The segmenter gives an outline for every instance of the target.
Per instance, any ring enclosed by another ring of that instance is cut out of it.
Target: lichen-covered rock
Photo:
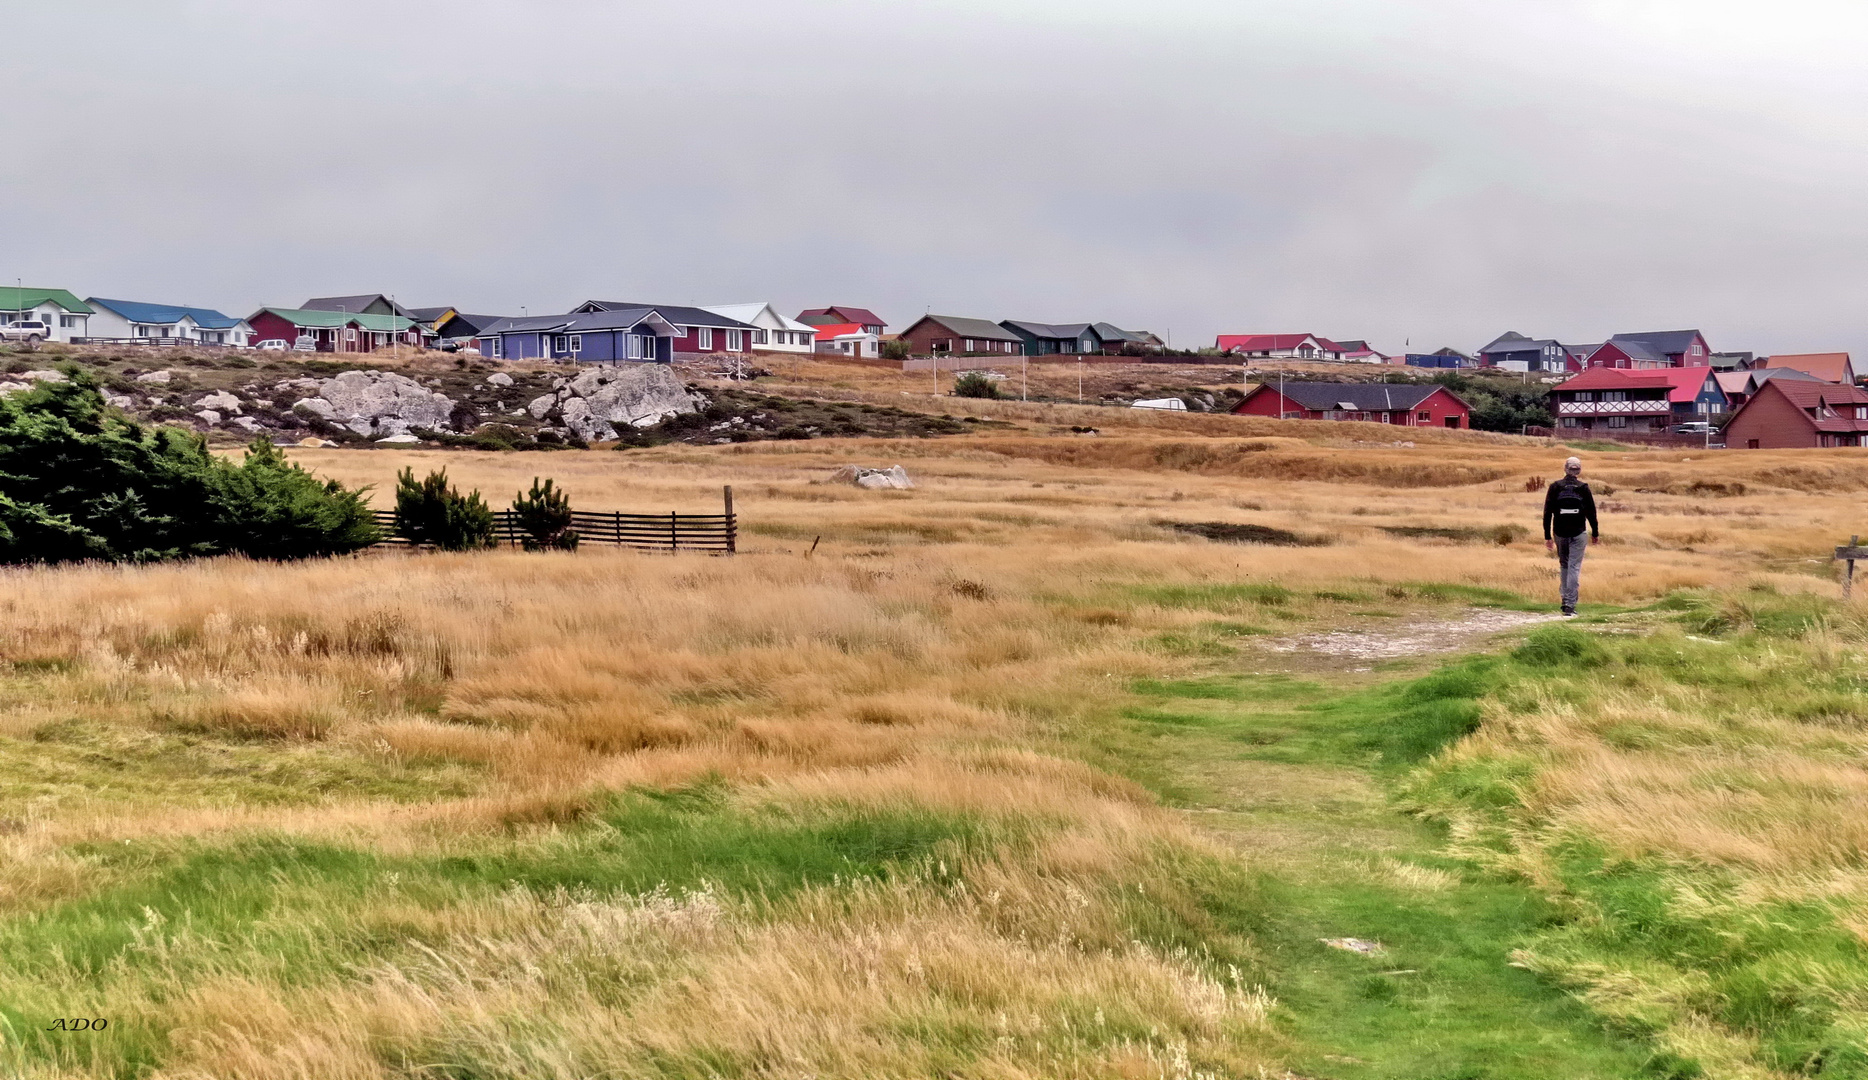
[[[210,426],[217,425],[221,419],[221,414],[215,410],[204,409],[193,414],[199,419]]]
[[[638,427],[649,426],[673,416],[695,413],[705,399],[689,392],[669,367],[659,364],[636,364],[584,370],[565,388],[588,402],[592,415],[611,424],[625,423]]]
[[[139,383],[165,384],[172,380],[172,372],[165,369],[141,374],[135,377],[135,381]]]
[[[240,400],[236,395],[225,391],[218,391],[203,396],[195,402],[196,408],[211,410],[224,414],[240,414],[242,410]]]
[[[557,397],[553,394],[546,394],[532,400],[526,409],[535,420],[542,420],[557,404]]]
[[[589,399],[578,397],[567,398],[560,410],[564,425],[576,436],[587,441],[601,441],[615,439],[616,429],[606,420],[593,414]]]
[[[495,372],[487,377],[486,381],[488,385],[503,387],[508,387],[514,385],[514,380],[510,375],[503,372]]]
[[[336,409],[331,403],[321,398],[314,397],[298,400],[292,407],[292,411],[302,414],[308,413],[327,420],[335,419],[336,415]]]
[[[322,400],[332,409],[329,417],[360,435],[400,434],[412,427],[446,428],[456,403],[443,394],[430,390],[414,380],[392,372],[347,371],[319,383],[320,396],[299,402],[323,415],[314,402]]]

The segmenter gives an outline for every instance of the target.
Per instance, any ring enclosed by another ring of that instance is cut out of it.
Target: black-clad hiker
[[[1579,594],[1580,573],[1587,546],[1591,539],[1599,539],[1599,528],[1593,495],[1588,485],[1580,479],[1582,464],[1578,457],[1570,457],[1564,462],[1565,476],[1549,486],[1543,512],[1543,528],[1547,548],[1557,554],[1561,572],[1560,595],[1563,615],[1574,616]]]

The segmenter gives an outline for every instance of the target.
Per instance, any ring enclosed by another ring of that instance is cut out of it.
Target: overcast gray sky
[[[561,311],[588,297],[696,304],[771,299],[788,312],[835,302],[873,307],[899,329],[924,311],[1049,321],[1106,320],[1208,345],[1216,332],[1302,331],[1369,339],[1379,348],[1475,347],[1506,328],[1589,343],[1616,331],[1702,327],[1718,349],[1868,351],[1862,299],[1868,283],[1868,5],[1820,0],[961,0],[532,0],[0,0],[0,277],[109,297],[201,304],[240,314],[321,294],[390,291],[405,303],[503,313]]]

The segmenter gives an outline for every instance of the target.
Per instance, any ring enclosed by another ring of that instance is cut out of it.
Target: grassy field
[[[1014,426],[929,440],[821,440],[538,454],[306,450],[297,460],[384,498],[399,467],[441,468],[497,505],[545,473],[586,509],[709,511],[730,482],[745,528],[740,557],[397,553],[283,566],[238,562],[5,572],[0,631],[0,1064],[25,1078],[1168,1077],[1440,1078],[1868,1076],[1865,604],[1842,604],[1827,550],[1857,531],[1868,457],[1836,453],[1584,453],[1605,510],[1579,623],[1550,624],[1556,574],[1531,528],[1565,450],[1480,434],[1283,423],[945,399],[939,408]],[[828,400],[906,404],[900,374],[779,372],[773,383]],[[906,466],[916,490],[867,492],[828,479],[847,464]],[[1304,546],[1215,543],[1185,525],[1280,529]]]

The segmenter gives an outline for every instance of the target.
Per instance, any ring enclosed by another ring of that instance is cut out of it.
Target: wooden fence
[[[724,512],[720,514],[633,514],[618,512],[572,511],[572,527],[578,534],[580,544],[610,544],[647,551],[736,554],[737,520],[733,509],[732,488],[724,488]],[[511,546],[520,546],[527,537],[511,510],[494,511],[496,538]],[[380,545],[409,547],[410,540],[396,532],[395,511],[379,510],[372,512],[385,537]]]

